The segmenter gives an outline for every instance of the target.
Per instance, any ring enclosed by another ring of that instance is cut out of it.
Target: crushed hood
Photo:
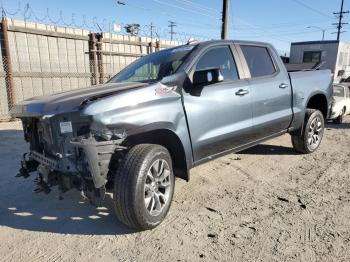
[[[11,117],[38,117],[46,115],[53,115],[68,112],[78,111],[81,105],[87,103],[91,100],[95,100],[101,98],[131,89],[149,86],[145,83],[109,83],[100,85],[68,91],[40,97],[34,97],[23,101],[13,106],[10,111]]]

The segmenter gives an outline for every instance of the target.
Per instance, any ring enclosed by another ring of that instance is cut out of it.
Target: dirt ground
[[[27,179],[13,177],[18,169],[21,154],[28,149],[22,138],[22,133],[18,124],[0,123],[0,261],[7,261],[214,261],[350,261],[350,118],[342,125],[328,124],[324,139],[320,149],[316,153],[309,155],[299,155],[292,150],[289,135],[283,136],[238,154],[231,154],[191,170],[191,181],[187,183],[177,179],[173,204],[166,220],[153,231],[138,232],[129,229],[117,221],[112,210],[111,197],[107,197],[105,207],[95,208],[82,201],[78,191],[71,191],[65,194],[63,200],[58,200],[58,194],[55,189],[49,195],[33,193],[35,175]]]

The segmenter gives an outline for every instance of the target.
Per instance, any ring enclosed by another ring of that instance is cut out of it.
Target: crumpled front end
[[[124,90],[120,85],[117,93],[103,92],[91,92],[87,95],[82,96],[75,94],[71,100],[67,94],[56,95],[51,98],[25,101],[13,110],[13,116],[20,118],[23,122],[25,137],[30,144],[30,151],[22,162],[22,168],[19,175],[27,177],[29,172],[38,171],[39,175],[39,186],[38,191],[48,191],[51,186],[58,185],[62,193],[74,187],[80,190],[96,205],[103,197],[106,189],[113,181],[115,172],[119,164],[123,160],[128,149],[143,138],[143,134],[149,134],[156,130],[166,130],[171,132],[187,145],[190,145],[189,136],[181,99],[181,94],[172,86],[168,87],[161,83],[145,84],[126,83]],[[192,154],[191,146],[187,146],[185,164]],[[150,138],[145,142],[150,142]]]
[[[116,137],[112,134],[104,134],[103,130],[98,134],[91,130],[92,120],[91,116],[81,116],[79,112],[72,112],[53,116],[29,117],[25,117],[21,118],[23,125],[25,140],[30,143],[30,152],[26,153],[22,162],[22,166],[18,175],[28,177],[31,172],[37,171],[39,175],[37,181],[38,187],[34,192],[50,192],[51,186],[58,186],[62,193],[72,188],[76,188],[81,191],[97,206],[103,198],[110,169],[111,158],[116,155],[118,150],[122,151],[125,148],[121,146],[124,138]]]

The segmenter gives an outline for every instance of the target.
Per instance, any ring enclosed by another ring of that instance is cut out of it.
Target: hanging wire
[[[108,22],[106,18],[104,18],[101,23],[102,25],[102,32],[108,31],[107,27],[108,28],[107,26]]]
[[[95,30],[94,29],[94,28],[93,24],[92,26],[87,23],[86,21],[86,17],[87,16],[83,15],[83,27],[84,27],[90,30],[91,31]]]
[[[60,20],[60,18],[56,19],[58,20],[53,20],[52,17],[51,17],[49,12],[49,8],[47,8],[47,14],[48,20],[53,24],[57,24],[55,25],[59,24]]]
[[[32,15],[30,11],[30,7],[28,3],[25,5],[25,9],[23,11],[23,17],[25,21],[31,18],[31,14]]]
[[[30,9],[31,14],[34,18],[35,20],[40,22],[42,23],[46,21],[47,21],[48,16],[47,13],[47,11],[45,15],[45,16],[41,18],[41,17],[38,16],[32,8],[33,7],[29,6],[29,11]]]
[[[66,23],[63,17],[63,12],[61,9],[60,14],[60,20],[64,26],[65,25],[67,27],[71,27],[72,25],[72,20],[70,23]]]

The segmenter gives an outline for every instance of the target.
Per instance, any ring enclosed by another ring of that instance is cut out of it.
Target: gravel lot
[[[152,231],[136,232],[127,228],[116,220],[113,212],[110,194],[106,199],[104,207],[95,208],[82,201],[78,191],[71,191],[65,194],[63,200],[58,200],[58,194],[55,189],[49,195],[32,193],[35,175],[27,179],[13,177],[18,169],[21,155],[28,148],[23,140],[20,125],[16,123],[0,123],[0,261],[7,261],[207,261],[350,261],[350,117],[345,124],[339,125],[328,124],[324,139],[320,149],[316,153],[309,155],[297,155],[291,148],[290,136],[286,135],[238,154],[231,154],[191,170],[191,179],[189,183],[177,179],[173,205],[166,220],[158,227]]]

